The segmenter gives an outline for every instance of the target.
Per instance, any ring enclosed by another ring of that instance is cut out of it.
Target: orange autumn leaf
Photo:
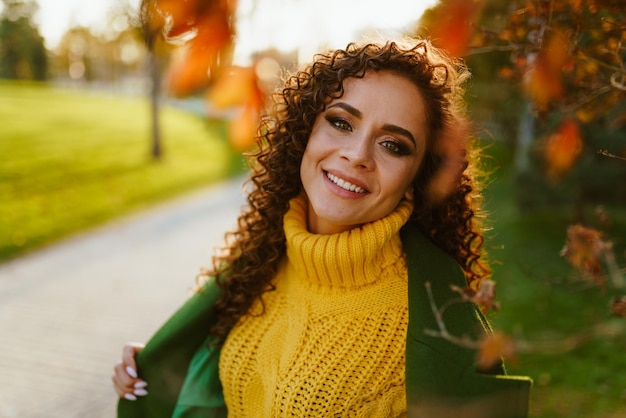
[[[207,93],[207,99],[215,106],[220,109],[244,104],[249,100],[257,100],[256,95],[260,94],[257,82],[255,71],[253,67],[247,67],[233,66],[224,71],[215,81],[212,87]]]
[[[196,49],[188,45],[179,48],[172,53],[170,65],[167,76],[167,86],[170,93],[175,96],[181,97],[189,94],[200,87],[208,84],[208,70],[212,64],[212,56],[202,53],[196,53]]]
[[[471,299],[475,303],[480,306],[484,312],[490,309],[499,310],[499,304],[496,300],[496,283],[492,280],[486,279],[480,281],[478,290],[474,294]]]
[[[563,92],[561,80],[558,74],[550,69],[541,57],[538,57],[525,77],[524,88],[526,92],[531,98],[540,110],[545,110],[551,101],[561,96]]]
[[[220,63],[224,62],[231,48],[234,35],[233,22],[236,5],[236,0],[153,0],[142,2],[142,9],[147,21],[147,30],[154,35],[160,34],[159,38],[168,43],[179,46],[172,55],[166,81],[169,91],[175,96],[185,96],[207,86],[210,74]]]
[[[500,69],[498,73],[499,73],[499,76],[506,79],[512,79],[515,74],[514,70],[510,67],[507,66]]]
[[[228,125],[228,133],[230,142],[236,150],[243,151],[250,149],[254,145],[259,121],[259,110],[251,106],[245,106],[239,115],[238,115],[231,120]]]
[[[193,28],[199,7],[202,2],[201,0],[186,0],[182,1],[178,0],[155,0],[155,7],[167,22],[162,26],[167,35],[165,36],[172,37],[178,36],[185,32],[189,31]]]
[[[570,60],[569,51],[569,45],[565,35],[555,30],[548,39],[547,43],[542,52],[543,52],[546,60],[551,69],[556,71],[560,69]]]
[[[611,244],[604,241],[601,232],[595,229],[576,224],[568,227],[567,232],[567,241],[566,245],[561,251],[561,255],[566,258],[568,262],[582,274],[582,276],[589,279],[600,286],[604,286],[604,280],[601,275],[602,271],[601,260],[606,251],[610,249]]]
[[[582,7],[582,0],[570,0],[570,4],[571,4],[573,10],[579,13]]]
[[[481,341],[477,357],[477,365],[480,370],[487,370],[497,364],[503,359],[514,360],[516,356],[517,351],[515,342],[512,339],[500,332],[495,332],[494,334],[488,335]]]
[[[196,18],[200,14],[199,10],[204,2],[200,0],[143,0],[145,5],[149,19],[147,23],[152,32],[161,32],[165,38],[174,38],[192,30],[194,26]]]
[[[229,21],[229,16],[223,13],[214,13],[198,18],[196,26],[196,34],[172,56],[172,61],[168,75],[168,86],[171,93],[176,96],[184,96],[208,85],[210,73],[217,64],[221,53],[229,48],[232,38],[232,33]]]
[[[236,1],[232,0],[156,0],[155,6],[163,16],[167,17],[168,23],[164,28],[168,37],[176,37],[195,29],[202,25],[202,20],[208,16],[217,15],[233,16],[236,6]]]
[[[189,16],[195,15],[199,9],[199,5],[204,1],[201,0],[155,0],[154,3],[155,7],[160,10],[164,14],[171,16],[174,20],[183,21],[187,20]]]
[[[549,179],[553,181],[557,181],[567,172],[571,169],[582,151],[582,141],[579,128],[577,122],[573,119],[566,119],[560,125],[556,131],[550,135],[545,144],[544,155],[547,167],[547,174]]]
[[[622,318],[626,318],[626,296],[619,296],[612,299],[610,307],[612,315],[616,317]]]
[[[583,106],[576,110],[575,115],[576,113],[576,118],[584,124],[590,123],[596,116],[595,109],[594,110],[592,106]]]
[[[476,289],[469,287],[461,288],[457,286],[451,286],[452,290],[460,294],[463,300],[475,303],[480,307],[483,313],[490,309],[499,310],[499,304],[496,300],[496,283],[492,280],[484,279],[479,281],[478,285],[474,286]]]
[[[196,50],[202,50],[213,57],[217,56],[219,52],[229,47],[232,42],[234,34],[228,10],[220,9],[210,13],[199,17],[196,25],[197,35],[190,41]]]
[[[537,55],[526,74],[524,86],[527,93],[533,100],[540,110],[545,110],[551,102],[562,96],[563,92],[562,73],[565,66],[569,64],[570,60],[567,41],[563,35],[555,31],[548,39],[545,46]]]
[[[428,28],[431,34],[433,44],[438,47],[448,51],[452,56],[462,56],[467,50],[474,31],[473,26],[479,7],[479,2],[476,0],[443,0],[440,8],[430,24]]]
[[[220,75],[207,93],[206,98],[209,103],[219,109],[224,109],[230,107],[241,107],[240,111],[229,123],[229,138],[234,147],[242,151],[253,145],[259,121],[259,115],[264,103],[265,96],[258,79],[255,67],[231,67]]]

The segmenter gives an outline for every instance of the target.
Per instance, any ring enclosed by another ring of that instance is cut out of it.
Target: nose
[[[351,166],[362,168],[369,170],[373,169],[375,166],[375,162],[373,156],[373,141],[370,141],[366,136],[358,137],[353,136],[352,138],[344,143],[340,149],[340,154],[341,158],[349,162]]]

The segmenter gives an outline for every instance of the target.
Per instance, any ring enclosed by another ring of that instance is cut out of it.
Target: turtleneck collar
[[[307,197],[303,194],[291,200],[289,209],[284,218],[284,228],[287,244],[287,254],[290,266],[296,270],[297,276],[319,286],[345,289],[359,287],[372,283],[384,276],[383,272],[391,265],[395,265],[402,256],[403,252],[399,231],[408,220],[412,211],[412,203],[403,199],[393,212],[384,218],[338,234],[324,235],[310,233],[307,229]]]

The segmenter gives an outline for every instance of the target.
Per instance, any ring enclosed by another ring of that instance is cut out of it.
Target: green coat
[[[465,277],[459,265],[422,235],[415,226],[408,224],[401,231],[409,275],[409,324],[406,347],[406,386],[409,417],[442,418],[446,417],[481,418],[515,418],[527,416],[531,382],[530,378],[506,376],[502,366],[498,366],[489,374],[475,372],[476,351],[424,333],[424,329],[438,330],[438,326],[424,285],[426,281],[431,282],[433,296],[438,306],[459,296],[450,289],[450,284],[465,288]],[[207,331],[215,319],[212,308],[219,295],[219,287],[210,280],[203,290],[190,298],[155,334],[136,358],[139,375],[149,383],[149,394],[134,401],[120,400],[118,406],[118,418],[197,418],[226,417],[227,413],[218,374],[219,348],[208,345]],[[450,334],[476,339],[490,330],[483,316],[472,303],[458,303],[446,308],[444,322]]]

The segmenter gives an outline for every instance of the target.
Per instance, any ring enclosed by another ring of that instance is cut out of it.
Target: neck
[[[377,221],[334,234],[322,234],[309,232],[306,227],[306,212],[307,202],[303,195],[292,201],[284,222],[285,234],[287,241],[287,256],[290,266],[300,272],[296,276],[304,278],[309,282],[323,287],[344,288],[359,287],[373,282],[381,278],[381,270],[402,256],[402,246],[399,236],[399,230],[409,218],[413,206],[408,202],[404,201],[389,215]]]
[[[326,222],[320,222],[319,217],[315,215],[314,210],[310,204],[307,209],[307,229],[311,234],[328,235],[337,234],[362,226],[360,225],[345,225],[337,224]]]

